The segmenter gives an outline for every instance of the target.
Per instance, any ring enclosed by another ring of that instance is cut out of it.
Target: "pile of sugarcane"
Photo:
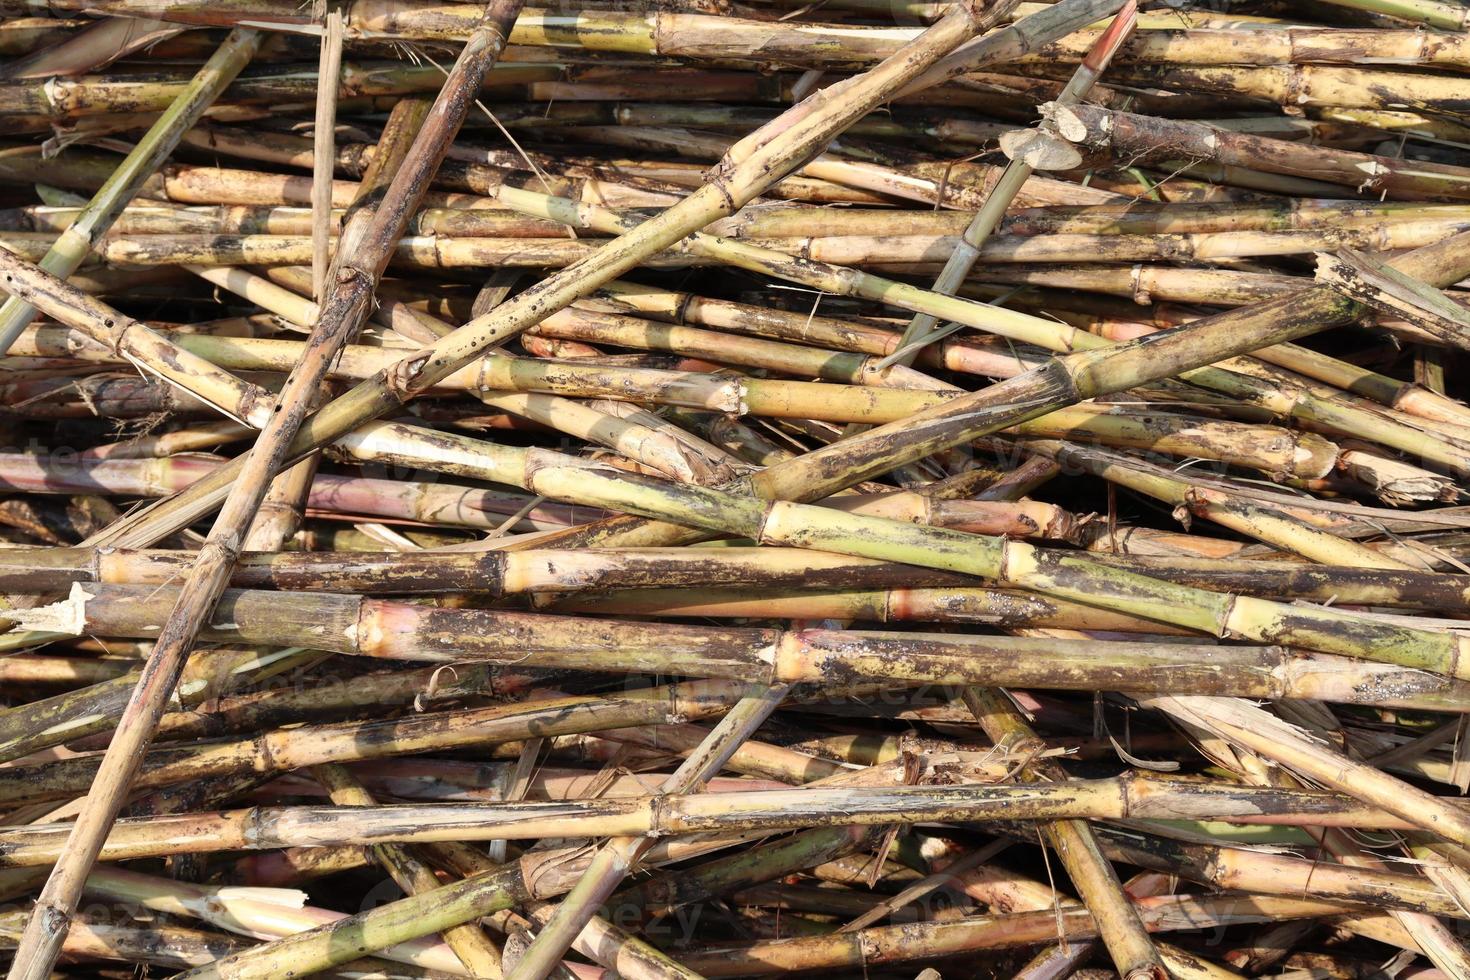
[[[517,0],[0,0],[0,950],[12,980],[65,976],[613,978],[671,980],[813,971],[849,978],[1470,978],[1470,406],[1470,125],[1470,7],[1457,0],[820,0],[585,0],[539,9]]]

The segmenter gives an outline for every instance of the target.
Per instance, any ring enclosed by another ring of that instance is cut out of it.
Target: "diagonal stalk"
[[[440,936],[473,977],[498,978],[502,975],[500,952],[477,923],[465,923],[443,929]],[[406,894],[419,894],[435,890],[441,886],[432,869],[407,847],[402,845],[384,844],[373,848],[374,857]],[[333,802],[345,807],[377,805],[377,800],[345,765],[328,764],[314,768],[315,777],[328,791]]]
[[[1123,980],[1164,980],[1169,974],[1136,909],[1086,821],[1064,820],[1043,824],[1041,829],[1076,886],[1077,892],[1097,923],[1099,934]],[[1036,735],[1004,692],[996,689],[966,688],[961,695],[989,738],[998,746],[1008,747],[1019,740],[1035,741]],[[1030,783],[1069,778],[1057,764],[1038,760],[1017,775],[1017,782]]]
[[[618,837],[607,842],[593,858],[592,863],[540,932],[509,976],[509,980],[542,980],[546,977],[653,842],[642,837]],[[701,786],[720,772],[728,760],[780,704],[792,685],[779,684],[755,690],[740,701],[660,787],[662,793],[683,794],[698,792]]]

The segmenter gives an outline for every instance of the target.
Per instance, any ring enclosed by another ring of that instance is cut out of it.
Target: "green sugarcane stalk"
[[[177,145],[184,132],[196,125],[203,113],[253,57],[262,40],[261,32],[239,27],[233,31],[111,175],[81,213],[47,251],[40,264],[43,269],[62,278],[69,277],[96,246],[116,218]],[[0,356],[6,352],[14,340],[35,315],[36,309],[13,294],[0,307]]]
[[[936,293],[954,296],[980,257],[982,246],[1002,220],[1013,201],[1034,170],[1019,155],[1010,160],[979,211],[975,214],[930,290]],[[1061,106],[1074,103],[1085,97],[1124,42],[1136,27],[1137,5],[1133,3],[1124,6],[1089,50],[1082,63],[1054,103]],[[905,328],[896,352],[885,359],[885,365],[912,365],[920,350],[934,339],[938,318],[922,313],[915,316]]]

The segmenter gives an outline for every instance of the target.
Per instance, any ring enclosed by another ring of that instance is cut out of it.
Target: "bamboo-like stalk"
[[[1166,30],[1142,29],[1119,50],[1118,63],[1159,62],[1177,65],[1274,65],[1320,63],[1347,65],[1373,63],[1401,66],[1440,65],[1448,67],[1464,64],[1468,53],[1464,37],[1455,33],[1428,33],[1410,30],[1337,28],[1302,26],[1258,26],[1252,27]],[[1096,32],[1080,32],[1051,43],[1025,60],[1029,62],[1081,59],[1090,48]],[[1436,24],[1457,31],[1460,25]]]
[[[564,696],[471,710],[433,712],[392,721],[351,721],[275,730],[258,739],[224,741],[207,750],[197,744],[161,747],[150,752],[151,763],[139,778],[139,788],[156,789],[177,783],[235,776],[243,772],[268,773],[303,767],[524,739],[537,736],[539,727],[546,727],[546,736],[609,730],[627,726],[664,725],[679,718],[678,709],[688,709],[690,719],[725,713],[743,691],[734,681],[705,681],[662,687],[610,698]],[[17,781],[7,788],[13,801],[69,798],[83,791],[96,770],[98,758],[92,757],[24,767],[34,781],[28,787]],[[450,686],[445,697],[490,693],[525,693],[525,675],[487,675],[476,669],[463,683]],[[399,695],[411,682],[424,682],[424,671],[386,677],[386,685]],[[256,711],[256,719],[270,722],[270,712]],[[667,703],[650,703],[661,695]],[[277,762],[271,752],[284,753]]]
[[[159,926],[144,930],[132,926],[90,921],[83,917],[75,925],[65,945],[65,952],[87,959],[119,960],[134,966],[145,964],[174,969],[185,969],[206,964],[222,956],[245,948],[245,944],[216,933],[175,926]],[[0,943],[10,948],[15,944],[23,926],[22,912],[0,913]]]
[[[982,248],[1033,171],[1023,154],[1012,157],[982,206],[973,217],[931,288],[934,293],[954,295],[980,257]],[[1083,62],[1052,105],[1065,106],[1084,98],[1136,26],[1137,4],[1125,4],[1088,52]],[[900,339],[897,351],[886,359],[890,364],[912,365],[919,351],[932,340],[939,320],[921,312],[910,321]],[[1041,137],[1049,140],[1049,133]]]
[[[479,28],[462,51],[432,110],[423,135],[393,177],[382,206],[363,221],[362,238],[338,253],[332,290],[312,331],[307,353],[293,370],[214,525],[174,609],[163,622],[153,651],[121,716],[116,733],[73,829],[72,848],[56,865],[41,892],[21,940],[10,975],[13,980],[43,977],[54,963],[91,866],[124,797],[165,702],[177,685],[188,651],[223,590],[235,558],[273,475],[280,467],[331,360],[360,327],[390,249],[417,205],[431,175],[468,109],[465,93],[476,91],[498,55],[520,3],[510,0],[490,5]],[[346,232],[350,237],[356,228],[350,221]]]
[[[431,670],[387,677],[358,679],[350,696],[331,685],[304,689],[300,694],[266,696],[240,695],[232,699],[226,695],[240,686],[269,680],[325,658],[322,653],[289,648],[265,654],[255,649],[223,649],[196,653],[187,667],[174,710],[164,716],[160,728],[164,736],[177,737],[200,730],[211,735],[275,724],[303,715],[302,703],[313,705],[321,717],[351,711],[359,706],[413,701],[433,679]],[[53,746],[110,730],[137,678],[135,673],[118,670],[117,677],[91,684],[85,688],[19,705],[0,714],[0,755],[8,762]],[[518,680],[500,672],[461,670],[462,676],[432,687],[434,700],[490,691],[514,692]],[[204,719],[196,713],[199,706],[214,698],[221,701]]]
[[[1138,690],[1228,694],[1247,697],[1305,697],[1348,702],[1448,706],[1462,685],[1419,670],[1324,657],[1301,657],[1278,647],[1235,647],[1198,644],[1102,642],[1061,645],[1045,637],[952,636],[831,630],[773,630],[589,621],[568,617],[497,611],[430,608],[354,595],[227,592],[216,625],[203,630],[208,639],[285,646],[308,642],[317,649],[383,658],[445,663],[466,659],[585,670],[655,671],[695,676],[758,679],[763,683],[819,682],[828,686],[884,680],[893,685],[996,683],[1004,686],[1110,690],[1130,685]],[[15,614],[25,628],[128,637],[148,636],[158,614],[175,597],[173,589],[148,586],[75,587],[71,599]],[[1428,632],[1364,619],[1382,635],[1411,641]],[[1027,662],[1026,654],[1049,648],[1053,651],[1045,661]],[[1404,651],[1373,651],[1374,657],[1408,659]],[[1457,638],[1449,634],[1427,634],[1453,648]]]
[[[184,351],[163,335],[107,306],[58,278],[0,248],[0,271],[4,277],[4,290],[30,308],[34,306],[80,330],[91,341],[111,351],[139,369],[152,374],[214,406],[236,420],[257,426],[270,416],[273,399],[266,391],[217,368],[205,359]]]
[[[764,833],[786,829],[942,821],[1097,819],[1116,820],[1145,811],[1157,819],[1212,819],[1244,824],[1320,824],[1350,828],[1399,829],[1423,826],[1425,816],[1407,817],[1326,792],[1213,784],[1153,775],[1026,785],[902,786],[841,785],[829,787],[578,801],[574,807],[562,802],[416,804],[370,807],[299,806],[120,819],[106,844],[104,860],[122,860],[170,852],[187,853],[343,843],[407,843],[508,838]],[[54,861],[64,844],[66,825],[47,824],[1,830],[5,867],[25,867]],[[447,905],[464,894],[456,883],[440,890]],[[439,930],[437,921],[419,922],[426,933]],[[1450,808],[1464,820],[1463,807]]]
[[[588,593],[613,592],[626,601],[647,603],[642,614],[655,614],[661,601],[704,601],[697,590],[721,589],[737,609],[739,596],[754,595],[750,587],[763,586],[779,611],[783,597],[814,599],[840,591],[865,604],[871,601],[860,589],[884,589],[895,615],[918,589],[945,589],[958,596],[970,587],[971,580],[959,574],[863,558],[768,546],[763,548],[570,550],[532,548],[471,553],[276,552],[243,554],[232,574],[231,585],[243,588],[383,594],[436,594],[455,588],[496,598],[525,593],[541,596],[581,592],[572,602],[588,608],[602,600]],[[1352,605],[1419,607],[1451,612],[1470,611],[1470,577],[1449,573],[1298,564],[1254,559],[1142,559],[1096,552],[1091,560],[1177,583],[1259,597],[1273,596]],[[14,594],[26,590],[65,592],[75,582],[125,585],[169,585],[191,559],[186,552],[23,548],[0,550],[0,590]],[[793,612],[783,618],[821,619],[884,618],[854,613]],[[679,593],[647,592],[679,586]]]
[[[529,530],[560,528],[600,514],[596,510],[570,508],[544,503],[523,511],[529,501],[524,495],[502,493],[453,484],[319,474],[312,477],[304,505],[321,515],[372,516],[432,524],[489,529],[502,527],[507,517],[519,515],[514,527]],[[165,496],[209,475],[221,465],[215,461],[184,456],[135,460],[107,460],[49,464],[45,458],[30,454],[0,455],[0,480],[9,488],[42,492],[88,492],[142,497]],[[186,569],[177,567],[170,574],[179,575]]]
[[[333,226],[332,209],[333,167],[335,159],[336,102],[343,44],[343,19],[339,9],[326,12],[325,29],[321,40],[318,78],[331,80],[329,84],[319,84],[313,134],[314,154],[311,196],[313,261],[313,298],[318,302],[324,302],[326,297],[325,285],[330,259],[330,239]]]
[[[1207,126],[1080,105],[1060,107],[1051,117],[1060,136],[1083,147],[1104,149],[1123,158],[1150,161],[1180,157],[1259,169],[1271,173],[1303,175],[1392,197],[1450,197],[1460,199],[1470,196],[1470,174],[1459,168],[1415,162],[1411,164],[1376,155],[1333,150],[1216,129]]]
[[[1326,105],[1368,109],[1396,109],[1408,105],[1427,111],[1443,111],[1455,105],[1458,98],[1452,78],[1432,74],[1383,71],[1359,65],[1350,67],[1293,64],[1240,68],[1217,66],[1136,65],[1122,68],[1120,80],[1142,85],[1164,85],[1186,87],[1198,92],[1263,99],[1290,98],[1304,106]]]
[[[1292,856],[1263,854],[1244,849],[1195,842],[1187,843],[1145,834],[1117,833],[1104,828],[1098,833],[1104,849],[1117,860],[1156,870],[1161,868],[1216,887],[1265,894],[1300,895],[1304,882],[1311,878],[1314,894],[1323,899],[1353,902],[1373,893],[1388,895],[1394,906],[1456,918],[1466,917],[1466,910],[1457,907],[1452,897],[1422,875],[1374,868],[1331,865]]]
[[[258,31],[241,28],[231,34],[107,180],[83,211],[52,245],[40,263],[41,269],[64,278],[72,274],[97,244],[117,216],[167,156],[172,153],[183,133],[190,129],[254,55],[262,39]],[[4,353],[35,314],[35,308],[13,293],[0,307],[0,354]]]
[[[982,243],[975,255],[993,264],[1063,263],[1093,260],[1121,262],[1195,259],[1214,261],[1239,257],[1300,254],[1342,248],[1409,248],[1432,244],[1448,233],[1465,228],[1465,220],[1431,221],[1366,228],[1288,232],[1235,231],[1149,236],[1060,235],[1040,237],[999,236]],[[202,235],[159,233],[101,243],[95,250],[107,261],[122,265],[309,265],[314,242],[307,235]],[[441,236],[413,236],[399,241],[394,254],[402,265],[444,269],[499,267],[522,268],[562,267],[585,257],[597,247],[597,241]],[[963,240],[957,236],[909,235],[747,239],[758,247],[789,256],[802,256],[833,265],[925,270],[940,266]],[[716,260],[681,245],[649,260],[653,268],[679,268],[704,265]],[[28,258],[43,247],[46,235],[11,231],[0,236],[0,242]],[[1415,323],[1421,337],[1429,329]]]

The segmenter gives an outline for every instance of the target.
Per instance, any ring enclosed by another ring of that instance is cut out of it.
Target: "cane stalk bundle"
[[[0,642],[0,944],[14,979],[171,969],[183,977],[440,976],[662,980],[820,970],[889,977],[1118,975],[1126,980],[1254,975],[1463,976],[1470,865],[1470,686],[1470,417],[1462,371],[1470,347],[1465,10],[1443,0],[1343,0],[1214,13],[1119,0],[755,1],[552,8],[490,3],[47,0],[0,14]]]

